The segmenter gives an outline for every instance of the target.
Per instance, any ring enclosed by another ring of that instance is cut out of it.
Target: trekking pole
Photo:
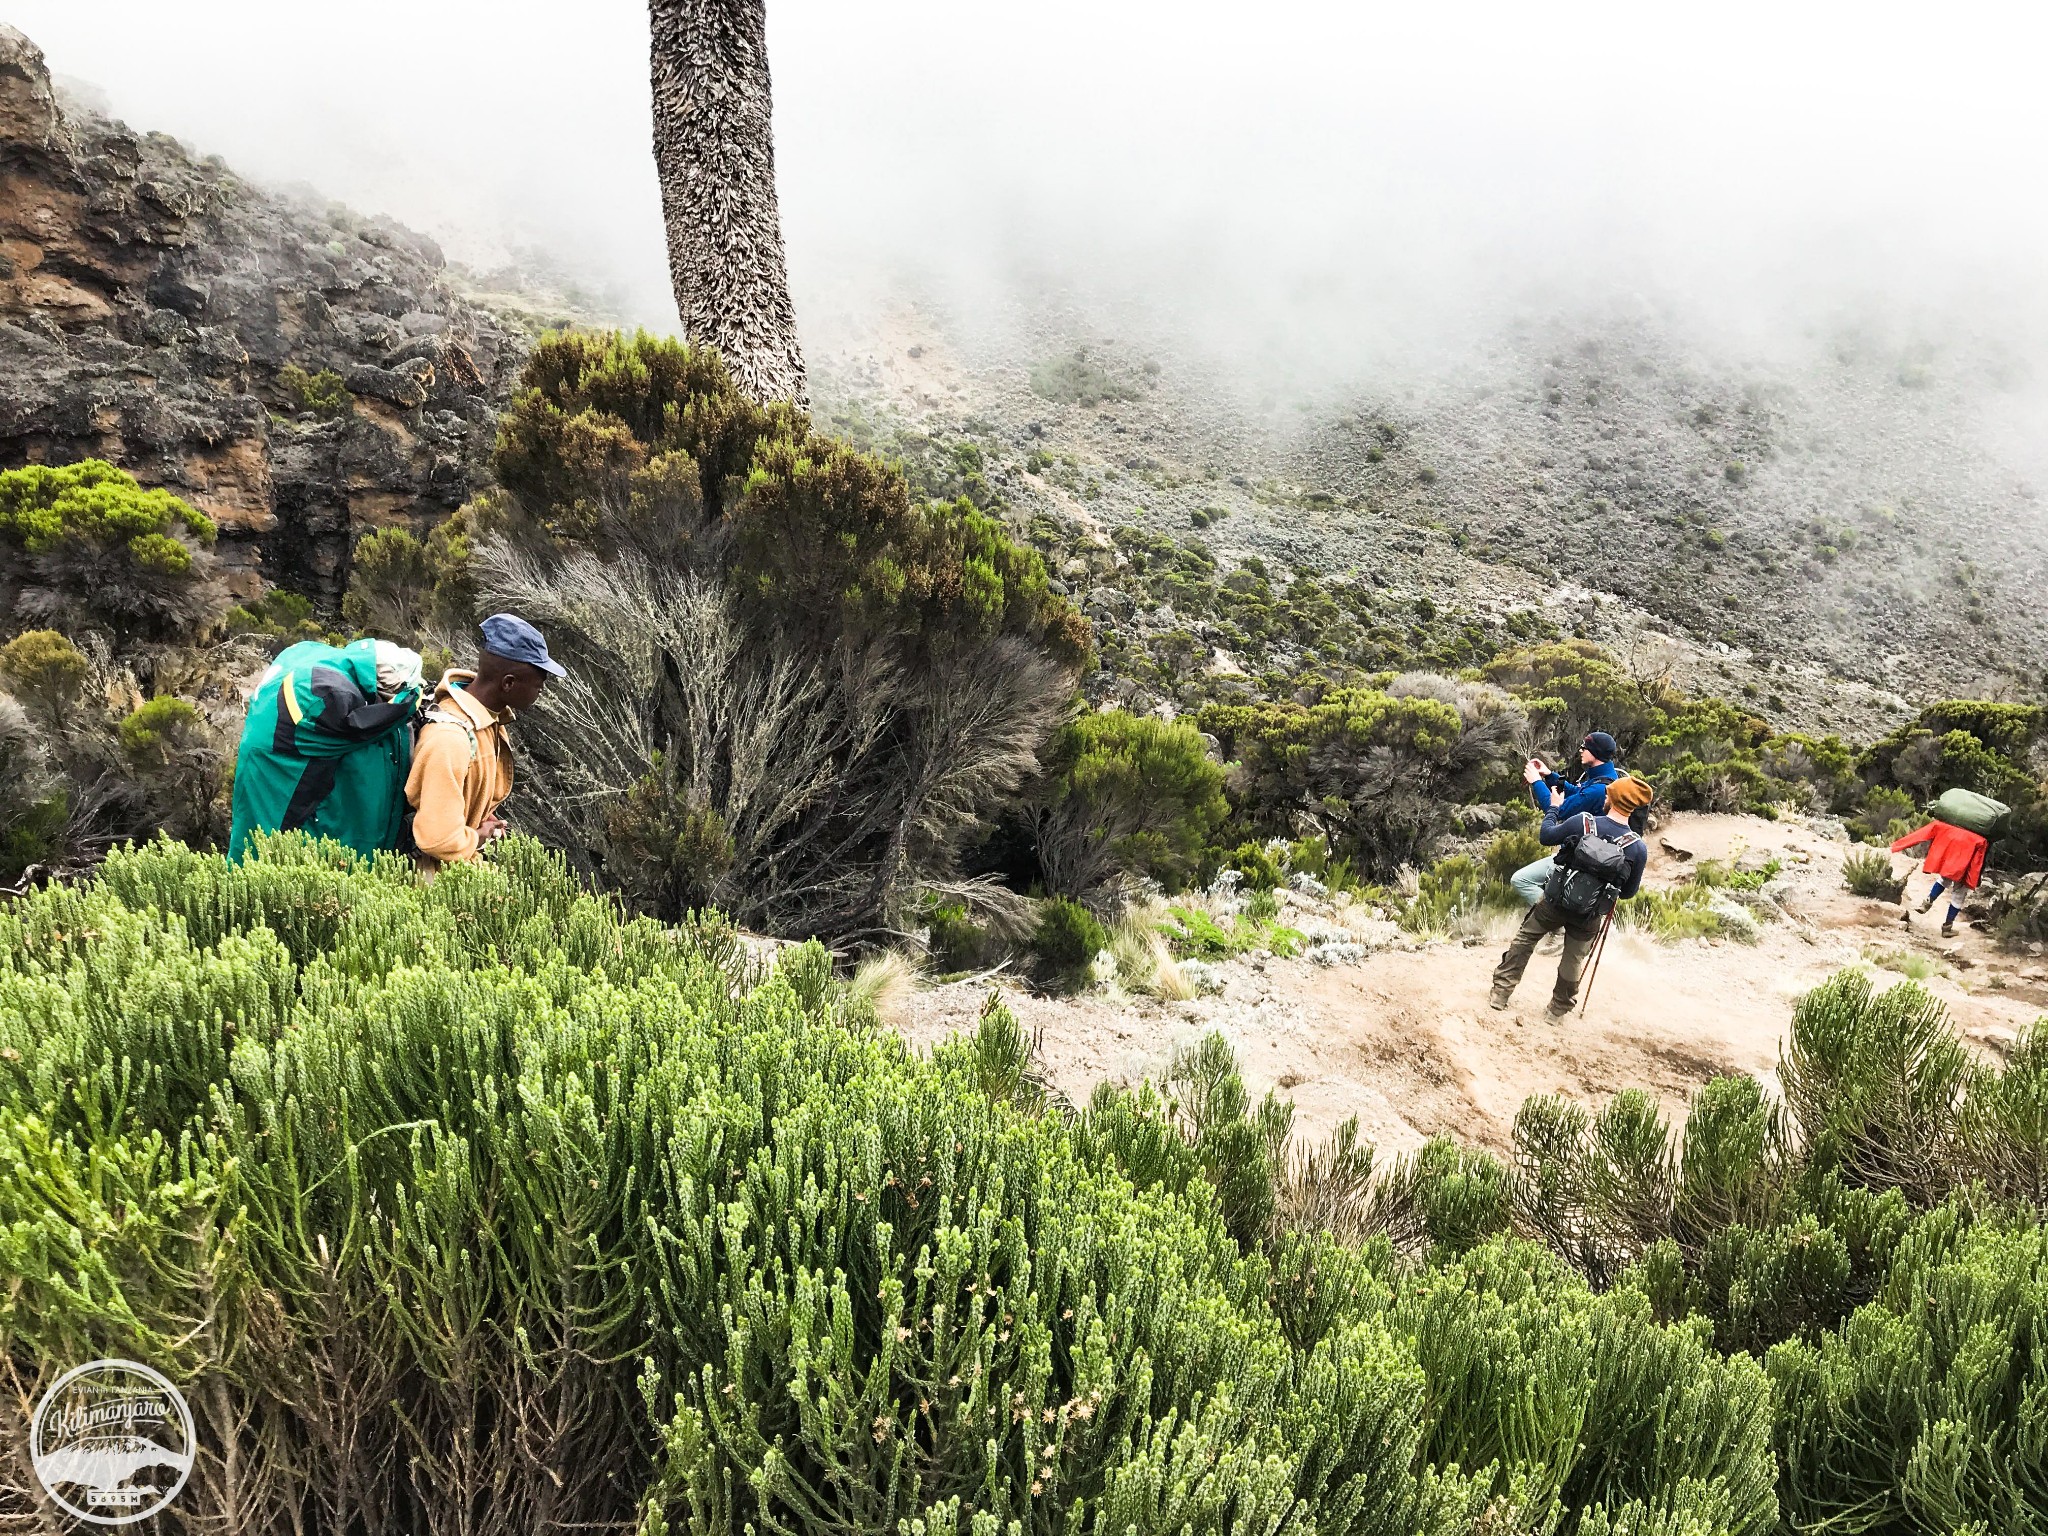
[[[1579,1012],[1579,1016],[1582,1021],[1589,1003],[1592,989],[1598,970],[1608,932],[1611,927],[1615,906],[1611,904],[1605,917],[1588,977]]]

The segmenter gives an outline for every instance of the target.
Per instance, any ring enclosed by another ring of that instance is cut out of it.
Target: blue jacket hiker
[[[1620,776],[1617,741],[1609,733],[1595,731],[1581,740],[1582,779],[1575,785],[1533,757],[1525,767],[1524,774],[1535,808],[1547,818],[1554,812],[1568,816],[1586,813],[1601,814],[1606,808],[1608,787]],[[1509,882],[1527,906],[1536,904],[1554,860],[1547,855],[1516,870]]]

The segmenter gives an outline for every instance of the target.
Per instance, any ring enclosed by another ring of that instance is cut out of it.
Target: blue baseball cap
[[[531,664],[556,677],[566,676],[565,669],[552,659],[540,631],[523,619],[508,612],[487,617],[480,625],[485,650],[504,659]]]

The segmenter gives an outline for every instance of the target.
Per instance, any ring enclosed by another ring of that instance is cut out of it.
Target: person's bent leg
[[[1944,891],[1945,883],[1942,879],[1937,877],[1933,882],[1917,910],[1923,914],[1930,911]]]
[[[1524,973],[1539,941],[1552,929],[1547,906],[1540,902],[1525,915],[1492,976],[1491,1004],[1497,1008],[1505,1008]]]
[[[1974,893],[1974,889],[1967,889],[1959,884],[1953,884],[1948,888],[1949,902],[1946,915],[1941,931],[1942,937],[1953,937],[1955,933],[1955,926],[1963,907]]]
[[[1563,950],[1548,1014],[1555,1020],[1568,1015],[1576,1004],[1581,979],[1599,936],[1599,926],[1570,926],[1565,929]]]
[[[1554,864],[1554,856],[1547,855],[1516,870],[1510,878],[1510,885],[1526,905],[1533,908],[1541,898],[1551,870]]]

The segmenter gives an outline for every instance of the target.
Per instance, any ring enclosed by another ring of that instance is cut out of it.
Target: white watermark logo
[[[153,1368],[125,1360],[103,1359],[71,1369],[54,1383],[39,1402],[31,1428],[30,1454],[36,1475],[51,1499],[68,1513],[93,1524],[123,1525],[151,1517],[169,1504],[187,1482],[193,1461],[195,1434],[190,1407],[176,1386]]]

